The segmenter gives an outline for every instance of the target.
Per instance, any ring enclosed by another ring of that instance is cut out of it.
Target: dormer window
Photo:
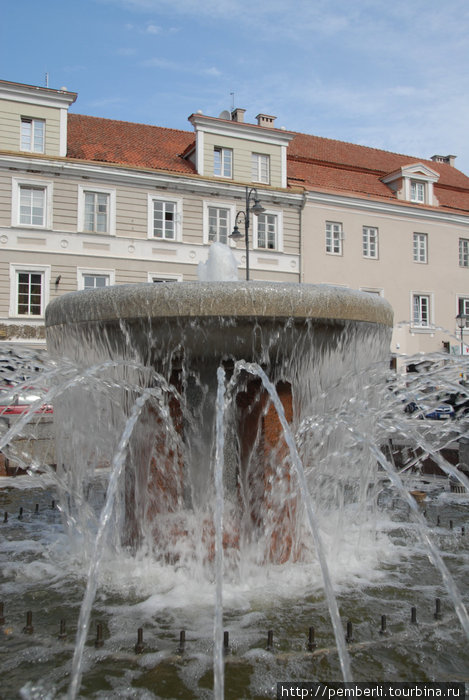
[[[233,154],[232,149],[215,146],[214,149],[214,176],[217,176],[227,178],[232,178],[232,172]]]
[[[389,174],[382,178],[382,182],[389,186],[390,189],[395,192],[398,199],[418,204],[422,204],[434,206],[439,206],[434,194],[434,184],[438,182],[439,174],[423,163],[416,163],[411,165],[405,166],[394,172]]]
[[[426,199],[425,194],[425,184],[426,183],[414,180],[411,180],[410,187],[410,201],[420,203],[425,203]]]
[[[270,184],[270,159],[269,155],[265,154],[256,153],[252,153],[251,156],[252,180],[255,182],[266,184]]]
[[[45,120],[22,117],[21,120],[21,139],[20,150],[35,153],[44,153],[45,147]]]

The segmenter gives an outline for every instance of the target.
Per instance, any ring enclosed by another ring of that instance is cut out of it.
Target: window
[[[166,274],[148,273],[148,282],[160,284],[182,282],[182,274]]]
[[[22,117],[21,120],[21,141],[20,150],[36,153],[44,153],[45,148],[45,124],[44,120]]]
[[[77,268],[77,281],[78,289],[82,290],[85,289],[97,289],[106,287],[114,284],[115,280],[115,274],[114,270],[108,269],[82,268]]]
[[[50,282],[50,266],[36,266],[26,267],[14,264],[10,266],[10,316],[17,316],[40,317],[44,315],[45,308],[48,302]]]
[[[94,289],[106,287],[110,284],[108,275],[96,274],[87,274],[83,276],[83,289]]]
[[[382,297],[384,294],[383,289],[378,288],[364,287],[360,287],[360,291],[362,291],[373,295]]]
[[[266,211],[266,212],[253,217],[254,233],[254,246],[260,249],[271,250],[281,250],[283,246],[282,243],[282,218],[281,213],[275,213]]]
[[[378,259],[378,230],[376,227],[372,227],[364,226],[362,235],[363,251],[363,256],[368,258]]]
[[[462,267],[469,268],[469,239],[459,238],[459,265]]]
[[[208,240],[211,242],[216,241],[227,244],[228,240],[228,235],[232,232],[229,230],[230,226],[230,209],[210,206],[208,208]]]
[[[88,233],[108,234],[115,235],[115,190],[96,188],[90,189],[79,185],[78,194],[78,231]]]
[[[219,147],[214,147],[214,175],[227,178],[232,178],[232,149]]]
[[[85,191],[84,196],[84,222],[83,231],[88,232],[109,233],[109,195],[106,193]]]
[[[45,225],[45,215],[46,199],[45,188],[41,187],[36,187],[25,185],[21,185],[19,191],[19,223],[22,225],[42,227]]]
[[[414,180],[411,180],[410,187],[410,198],[412,202],[425,203],[425,184],[426,183]]]
[[[12,226],[20,226],[40,228],[52,228],[52,183],[41,181],[24,180],[19,178],[12,178]]]
[[[467,316],[466,322],[465,323],[465,327],[469,329],[469,297],[458,297],[458,314]]]
[[[252,181],[261,183],[268,184],[270,183],[270,156],[264,154],[252,153],[251,159],[252,167]]]
[[[214,201],[210,200],[203,202],[203,240],[204,244],[209,244],[216,241],[230,245],[234,245],[233,241],[229,237],[232,231],[236,214],[236,208],[234,204],[222,201]]]
[[[148,238],[170,241],[180,241],[182,238],[182,199],[175,198],[167,199],[168,198],[152,195],[148,195]]]
[[[176,215],[177,211],[175,202],[153,200],[153,237],[174,240],[176,233]]]
[[[412,301],[413,306],[412,311],[412,325],[416,327],[430,327],[431,323],[430,312],[430,295],[426,294],[413,294]]]
[[[427,250],[428,244],[427,242],[428,238],[427,234],[419,233],[413,233],[413,258],[414,262],[423,263],[427,263]]]
[[[342,224],[335,222],[326,222],[326,252],[332,254],[338,255],[342,255],[342,243],[343,237]]]

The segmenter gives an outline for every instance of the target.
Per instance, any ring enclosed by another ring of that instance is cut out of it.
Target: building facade
[[[245,242],[236,243],[229,237],[237,221],[242,226],[247,194],[254,187],[265,211],[251,218],[249,261],[250,279],[293,282],[332,283],[386,296],[394,308],[396,322],[392,342],[393,352],[410,354],[460,348],[455,318],[458,313],[469,313],[469,178],[454,167],[454,155],[424,160],[275,128],[275,117],[259,113],[255,124],[247,123],[242,108],[216,118],[197,113],[188,117],[193,130],[184,131],[80,115],[69,111],[78,96],[72,92],[0,81],[0,340],[44,346],[44,310],[51,298],[69,291],[115,284],[196,280],[198,264],[206,261],[210,244],[216,240],[231,245],[242,278],[246,270]]]

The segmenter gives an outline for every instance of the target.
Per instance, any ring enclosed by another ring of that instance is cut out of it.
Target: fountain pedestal
[[[174,540],[185,535],[200,539],[200,530],[211,517],[213,494],[212,455],[215,419],[216,369],[222,364],[237,377],[227,422],[229,435],[223,482],[232,513],[231,530],[225,529],[225,545],[235,547],[242,541],[264,540],[265,558],[278,563],[298,556],[300,545],[296,540],[299,507],[295,479],[278,417],[257,378],[235,368],[240,360],[260,365],[279,393],[288,421],[298,426],[325,391],[328,401],[343,399],[343,391],[354,391],[354,375],[387,359],[393,315],[388,303],[377,296],[329,286],[247,282],[198,282],[177,284],[126,285],[69,294],[54,300],[46,310],[47,341],[50,354],[69,358],[82,369],[95,367],[111,386],[112,406],[86,407],[91,423],[94,410],[115,425],[114,433],[123,430],[134,398],[144,390],[155,392],[144,407],[129,444],[123,500],[125,515],[122,536],[123,543],[137,545],[148,536],[170,551]],[[80,469],[63,443],[59,452],[65,469]],[[338,393],[333,387],[350,372],[350,377]],[[207,526],[201,540],[211,541],[211,526]],[[58,412],[58,421],[67,412]]]

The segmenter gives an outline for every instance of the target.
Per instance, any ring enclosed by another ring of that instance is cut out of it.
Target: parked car
[[[28,412],[35,403],[42,399],[43,401],[35,411],[36,413],[53,414],[53,407],[51,403],[47,401],[47,390],[31,387],[25,387],[19,388],[12,385],[5,385],[0,387],[0,416],[6,416],[21,415]]]
[[[447,420],[455,418],[455,410],[450,404],[442,403],[436,406],[431,406],[420,401],[410,401],[404,408],[405,413],[411,414],[420,419],[441,420]]]

